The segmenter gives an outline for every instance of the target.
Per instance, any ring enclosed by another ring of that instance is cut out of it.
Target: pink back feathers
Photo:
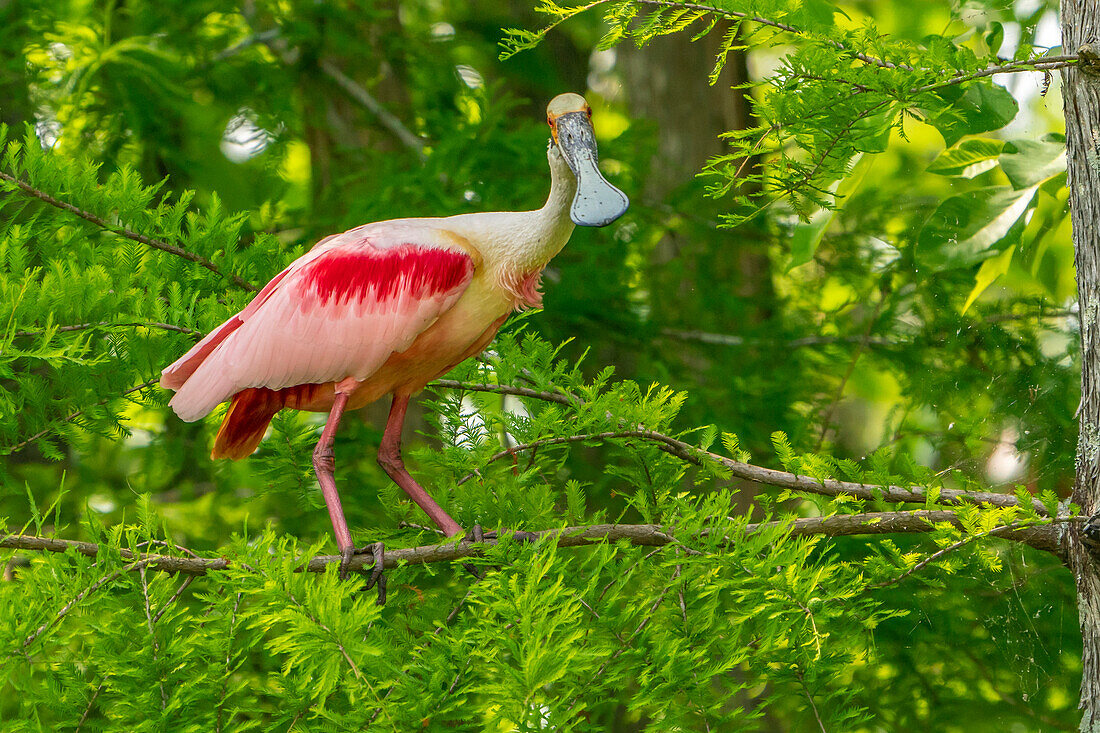
[[[303,299],[317,298],[321,306],[351,301],[383,304],[403,296],[417,300],[448,292],[465,283],[473,266],[468,256],[460,252],[405,244],[383,250],[368,248],[330,250],[319,257],[302,271],[300,287]]]
[[[258,387],[276,390],[303,384],[322,384],[347,378],[366,379],[394,353],[406,350],[425,329],[455,304],[473,277],[474,261],[463,251],[412,242],[376,242],[354,229],[314,248],[273,279],[242,312],[230,319],[162,373],[162,386],[178,390],[170,404],[183,420],[196,420],[243,389]]]

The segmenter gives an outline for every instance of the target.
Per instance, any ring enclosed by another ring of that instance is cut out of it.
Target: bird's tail
[[[255,451],[263,437],[269,424],[274,416],[285,404],[285,397],[278,391],[260,387],[245,389],[235,394],[217,435],[211,455],[212,458],[227,458],[238,460],[246,458]]]

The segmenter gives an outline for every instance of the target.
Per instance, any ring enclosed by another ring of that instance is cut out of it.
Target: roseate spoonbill
[[[244,459],[257,448],[272,417],[283,408],[329,413],[312,457],[340,551],[342,576],[355,550],[334,480],[333,438],[343,414],[392,393],[393,400],[377,456],[383,469],[449,537],[463,530],[406,471],[401,454],[401,433],[409,397],[462,361],[484,350],[511,311],[541,305],[540,276],[546,264],[566,245],[575,225],[602,227],[624,214],[629,199],[600,175],[590,107],[580,94],[561,94],[548,103],[550,192],[544,207],[533,211],[466,214],[443,218],[409,218],[367,224],[327,238],[272,279],[243,310],[221,325],[161,373],[161,386],[177,391],[169,404],[184,421],[197,421],[227,399],[232,401],[215,441],[212,458]],[[374,580],[384,564],[376,542]]]

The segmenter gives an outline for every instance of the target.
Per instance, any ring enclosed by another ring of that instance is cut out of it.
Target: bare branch
[[[670,436],[652,430],[623,430],[548,439],[514,447],[493,456],[494,460],[545,444],[601,440],[639,438],[657,443],[660,449],[684,461],[701,466],[707,461],[718,463],[731,473],[733,477],[767,485],[831,497],[848,496],[870,501],[882,500],[887,502],[926,503],[929,495],[926,487],[883,486],[830,479],[818,479],[741,462],[718,454],[703,450]],[[1018,502],[1014,495],[992,492],[959,490],[943,488],[938,491],[937,503],[948,505],[970,504],[979,505],[987,504],[1002,508],[1017,506]],[[491,385],[437,380],[431,385],[450,388],[518,395],[569,405],[569,398],[559,394],[505,385]],[[1032,499],[1032,507],[1041,516],[1049,516],[1046,507],[1037,499]]]
[[[79,733],[91,712],[92,709],[95,702],[105,687],[105,682],[99,684],[93,693],[82,715],[75,728],[75,733]]]
[[[24,193],[57,208],[90,222],[107,231],[193,262],[221,277],[228,279],[240,287],[255,292],[260,289],[233,273],[225,273],[210,261],[194,253],[159,239],[135,232],[125,227],[115,227],[99,216],[56,198],[7,173],[0,171],[0,179],[10,182]]]
[[[879,512],[763,522],[745,525],[743,532],[747,534],[787,527],[791,536],[841,536],[931,532],[935,523],[948,522],[962,528],[953,512],[942,510],[924,510],[909,512]],[[658,547],[682,543],[663,526],[650,524],[597,524],[533,531],[534,543],[550,536],[560,548],[578,547],[603,542],[627,541],[636,546]],[[420,564],[461,560],[481,555],[483,549],[500,543],[498,538],[487,538],[480,544],[461,539],[410,548],[386,549],[387,565]],[[122,547],[119,552],[123,559],[135,561],[118,573],[147,566],[155,570],[199,575],[227,569],[232,563],[227,559],[135,553]],[[1021,542],[1039,549],[1055,552],[1058,545],[1058,529],[1051,524],[1081,521],[1077,517],[1040,521],[1000,527],[983,534]],[[59,553],[71,551],[90,557],[98,556],[101,547],[95,543],[13,534],[0,537],[0,548]],[[317,555],[305,561],[300,570],[310,572],[324,572],[327,566],[340,563],[340,555]],[[361,571],[372,567],[373,559],[370,554],[354,555],[348,570]]]
[[[337,66],[327,59],[322,59],[319,63],[321,70],[339,86],[352,99],[377,118],[378,122],[389,131],[404,145],[415,152],[422,162],[427,159],[424,149],[426,142],[411,131],[401,120],[386,109],[368,90],[345,74]],[[255,33],[236,44],[225,49],[213,57],[212,62],[219,62],[229,58],[257,44],[264,44],[276,52],[285,63],[292,62],[295,56],[296,49],[287,49],[285,42],[281,42],[282,48],[276,48],[276,42],[281,40],[281,29],[277,27],[264,31]]]
[[[746,338],[742,336],[701,331],[690,331],[671,329],[661,329],[661,335],[678,340],[689,341],[725,346],[739,346],[775,343],[775,341],[761,338]],[[797,338],[780,342],[786,348],[796,348],[843,343],[859,343],[863,341],[863,337],[856,335],[816,335]],[[870,344],[884,346],[899,345],[899,341],[883,338],[872,337],[866,341]]]
[[[747,338],[739,335],[692,330],[681,330],[666,328],[660,330],[662,336],[674,339],[723,346],[736,346],[764,345],[778,343],[790,349],[837,344],[861,343],[863,339],[858,335],[812,335],[779,342],[773,339],[754,337]],[[983,323],[992,324],[1010,321],[1074,318],[1078,315],[1075,310],[1056,308],[1028,312],[994,314],[978,318]],[[865,343],[875,346],[893,346],[901,347],[913,345],[911,341],[872,336]]]
[[[1058,69],[1077,64],[1081,59],[1078,54],[1058,55],[1013,61],[1000,66],[991,66],[975,72],[959,72],[943,81],[912,89],[911,93],[917,93],[936,90],[990,76],[1006,73],[1016,73],[1030,71],[1046,71]]]
[[[971,534],[956,542],[939,550],[920,561],[899,575],[887,581],[872,584],[867,588],[874,589],[886,587],[896,584],[944,556],[959,549],[968,544],[985,537],[1028,528],[1035,526],[1040,523],[1033,521],[1026,521],[1002,525],[986,531]],[[1042,525],[1048,527],[1054,524],[1073,523],[1088,521],[1086,517],[1063,517],[1043,521]]]
[[[188,335],[199,336],[205,335],[196,330],[167,323],[153,322],[118,322],[105,321],[101,322],[68,325],[56,327],[54,331],[58,333],[69,332],[99,328],[151,328],[181,333]],[[42,335],[46,333],[45,329],[14,332],[16,337],[25,337]]]
[[[262,44],[268,44],[278,38],[281,33],[281,28],[276,27],[263,32],[259,32],[249,36],[236,44],[225,49],[214,56],[212,61],[217,62],[223,61],[242,52],[255,45]]]
[[[403,124],[401,120],[390,112],[370,94],[367,90],[345,74],[329,60],[321,60],[320,65],[325,74],[335,81],[346,93],[375,116],[382,125],[392,133],[407,147],[414,151],[422,162],[428,158],[423,150],[425,142],[413,133]]]
[[[578,400],[562,393],[541,391],[510,385],[486,384],[466,382],[446,379],[436,379],[427,386],[449,389],[483,392],[527,397],[570,406],[578,404]]]

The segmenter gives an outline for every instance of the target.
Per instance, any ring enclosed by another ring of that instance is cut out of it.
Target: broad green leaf
[[[1029,206],[1035,195],[1036,186],[1018,192],[1007,185],[979,189],[952,197],[944,201],[929,218],[918,236],[916,259],[921,266],[937,271],[970,266],[990,256],[990,250],[1004,239]],[[1001,249],[1015,242],[1003,241]]]
[[[1005,146],[1004,141],[985,138],[974,138],[965,140],[941,153],[927,168],[928,172],[946,176],[958,176],[969,178],[994,166],[993,162],[1001,153]]]
[[[947,145],[952,146],[964,136],[999,129],[1016,117],[1018,106],[1013,96],[1004,87],[994,84],[976,84],[959,93],[957,86],[943,91],[938,94],[948,105],[947,109],[940,112],[931,122],[941,133]]]
[[[807,222],[795,226],[790,244],[791,258],[787,271],[811,261],[829,224],[834,218],[835,208],[825,207],[812,214]],[[874,156],[865,156],[861,153],[855,157],[849,176],[834,183],[830,190],[831,198],[835,199],[850,195],[858,189],[871,165]]]
[[[986,260],[979,269],[975,279],[975,286],[971,291],[962,309],[962,313],[966,313],[969,308],[977,299],[995,280],[1008,271],[1016,248],[1015,244],[1010,246],[998,255]]]
[[[1004,31],[1003,24],[994,20],[989,27],[989,31],[984,34],[983,38],[991,54],[997,54],[1001,47],[1004,39]]]
[[[1008,142],[997,160],[1014,189],[1023,189],[1042,182],[1066,170],[1065,143],[1060,140],[1014,140]]]
[[[896,117],[896,111],[895,106],[891,104],[875,113],[859,119],[852,124],[851,129],[853,138],[852,143],[858,151],[869,153],[878,153],[885,150],[889,142],[891,133],[894,128]]]

